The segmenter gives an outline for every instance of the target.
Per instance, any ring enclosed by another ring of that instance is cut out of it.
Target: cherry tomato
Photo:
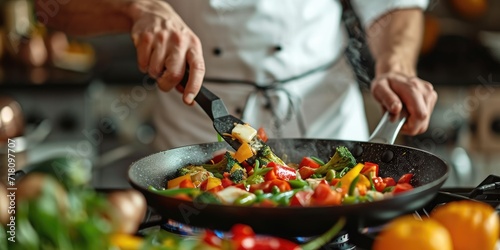
[[[306,166],[312,168],[319,168],[320,166],[320,164],[312,159],[311,157],[303,157],[300,163],[299,164],[299,168],[302,167]]]
[[[402,175],[398,181],[398,183],[410,183],[411,180],[413,176],[413,174],[410,173]]]

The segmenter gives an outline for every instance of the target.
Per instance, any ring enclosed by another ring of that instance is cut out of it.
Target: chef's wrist
[[[408,76],[408,77],[412,77],[416,76],[416,63],[412,56],[405,53],[401,52],[399,53],[392,53],[378,57],[376,61],[375,68],[375,76],[378,77],[385,74],[392,73],[396,73]]]
[[[123,12],[134,22],[135,22],[145,15],[150,15],[153,13],[163,10],[169,10],[173,11],[170,5],[164,1],[160,0],[147,1],[139,0],[128,0],[124,6],[123,4]]]

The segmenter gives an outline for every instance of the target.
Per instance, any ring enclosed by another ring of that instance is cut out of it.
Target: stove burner
[[[500,214],[500,176],[490,175],[475,188],[455,188],[441,189],[432,200],[421,209],[414,212],[414,215],[418,218],[428,217],[430,213],[435,207],[454,201],[469,199],[486,203],[495,208]],[[382,229],[384,224],[379,223],[365,226],[358,225],[356,230],[352,230],[343,231],[333,240],[321,248],[323,250],[349,250],[354,249],[358,250],[367,249],[371,249],[371,246],[376,236]],[[204,232],[203,228],[192,227],[172,220],[165,221],[156,215],[151,210],[140,228],[142,229],[153,226],[157,226],[169,232],[184,235],[198,235]],[[313,239],[310,237],[298,237],[291,239],[299,243],[303,243]],[[220,237],[230,237],[227,232],[215,231],[216,235]]]
[[[326,250],[352,250],[356,249],[356,246],[349,242],[349,235],[347,232],[343,231],[341,232],[340,232],[338,236],[329,243],[322,247]]]

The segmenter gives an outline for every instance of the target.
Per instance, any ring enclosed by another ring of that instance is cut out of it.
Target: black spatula
[[[236,150],[241,146],[241,143],[230,136],[232,131],[236,124],[245,124],[243,121],[235,117],[229,113],[225,105],[221,99],[212,92],[203,86],[202,86],[198,94],[194,99],[211,119],[212,119],[214,128],[229,145]],[[252,140],[252,147],[257,151],[264,143],[256,137]],[[184,87],[186,87],[187,82],[189,74],[187,69],[184,77],[180,83]]]

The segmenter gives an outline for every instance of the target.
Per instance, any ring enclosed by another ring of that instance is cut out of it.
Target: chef
[[[37,2],[37,18],[49,26],[66,31],[74,35],[90,35],[114,32],[129,32],[136,47],[139,69],[157,80],[159,100],[155,113],[155,122],[159,133],[157,144],[161,150],[184,145],[216,141],[216,135],[209,117],[192,101],[202,84],[222,98],[230,112],[256,128],[263,127],[270,137],[309,137],[354,140],[367,140],[368,132],[361,94],[353,72],[344,54],[348,37],[341,20],[342,6],[339,0],[171,0],[167,1],[153,0],[73,0],[63,4],[53,1],[58,10],[54,15],[44,15],[48,1]],[[438,96],[431,84],[417,77],[416,66],[421,38],[423,19],[422,11],[429,3],[425,0],[352,0],[351,4],[359,16],[366,31],[369,46],[376,63],[375,76],[370,85],[371,93],[384,109],[397,116],[405,105],[410,115],[401,132],[410,135],[424,133]],[[186,70],[189,65],[189,82],[184,90],[178,84]]]

